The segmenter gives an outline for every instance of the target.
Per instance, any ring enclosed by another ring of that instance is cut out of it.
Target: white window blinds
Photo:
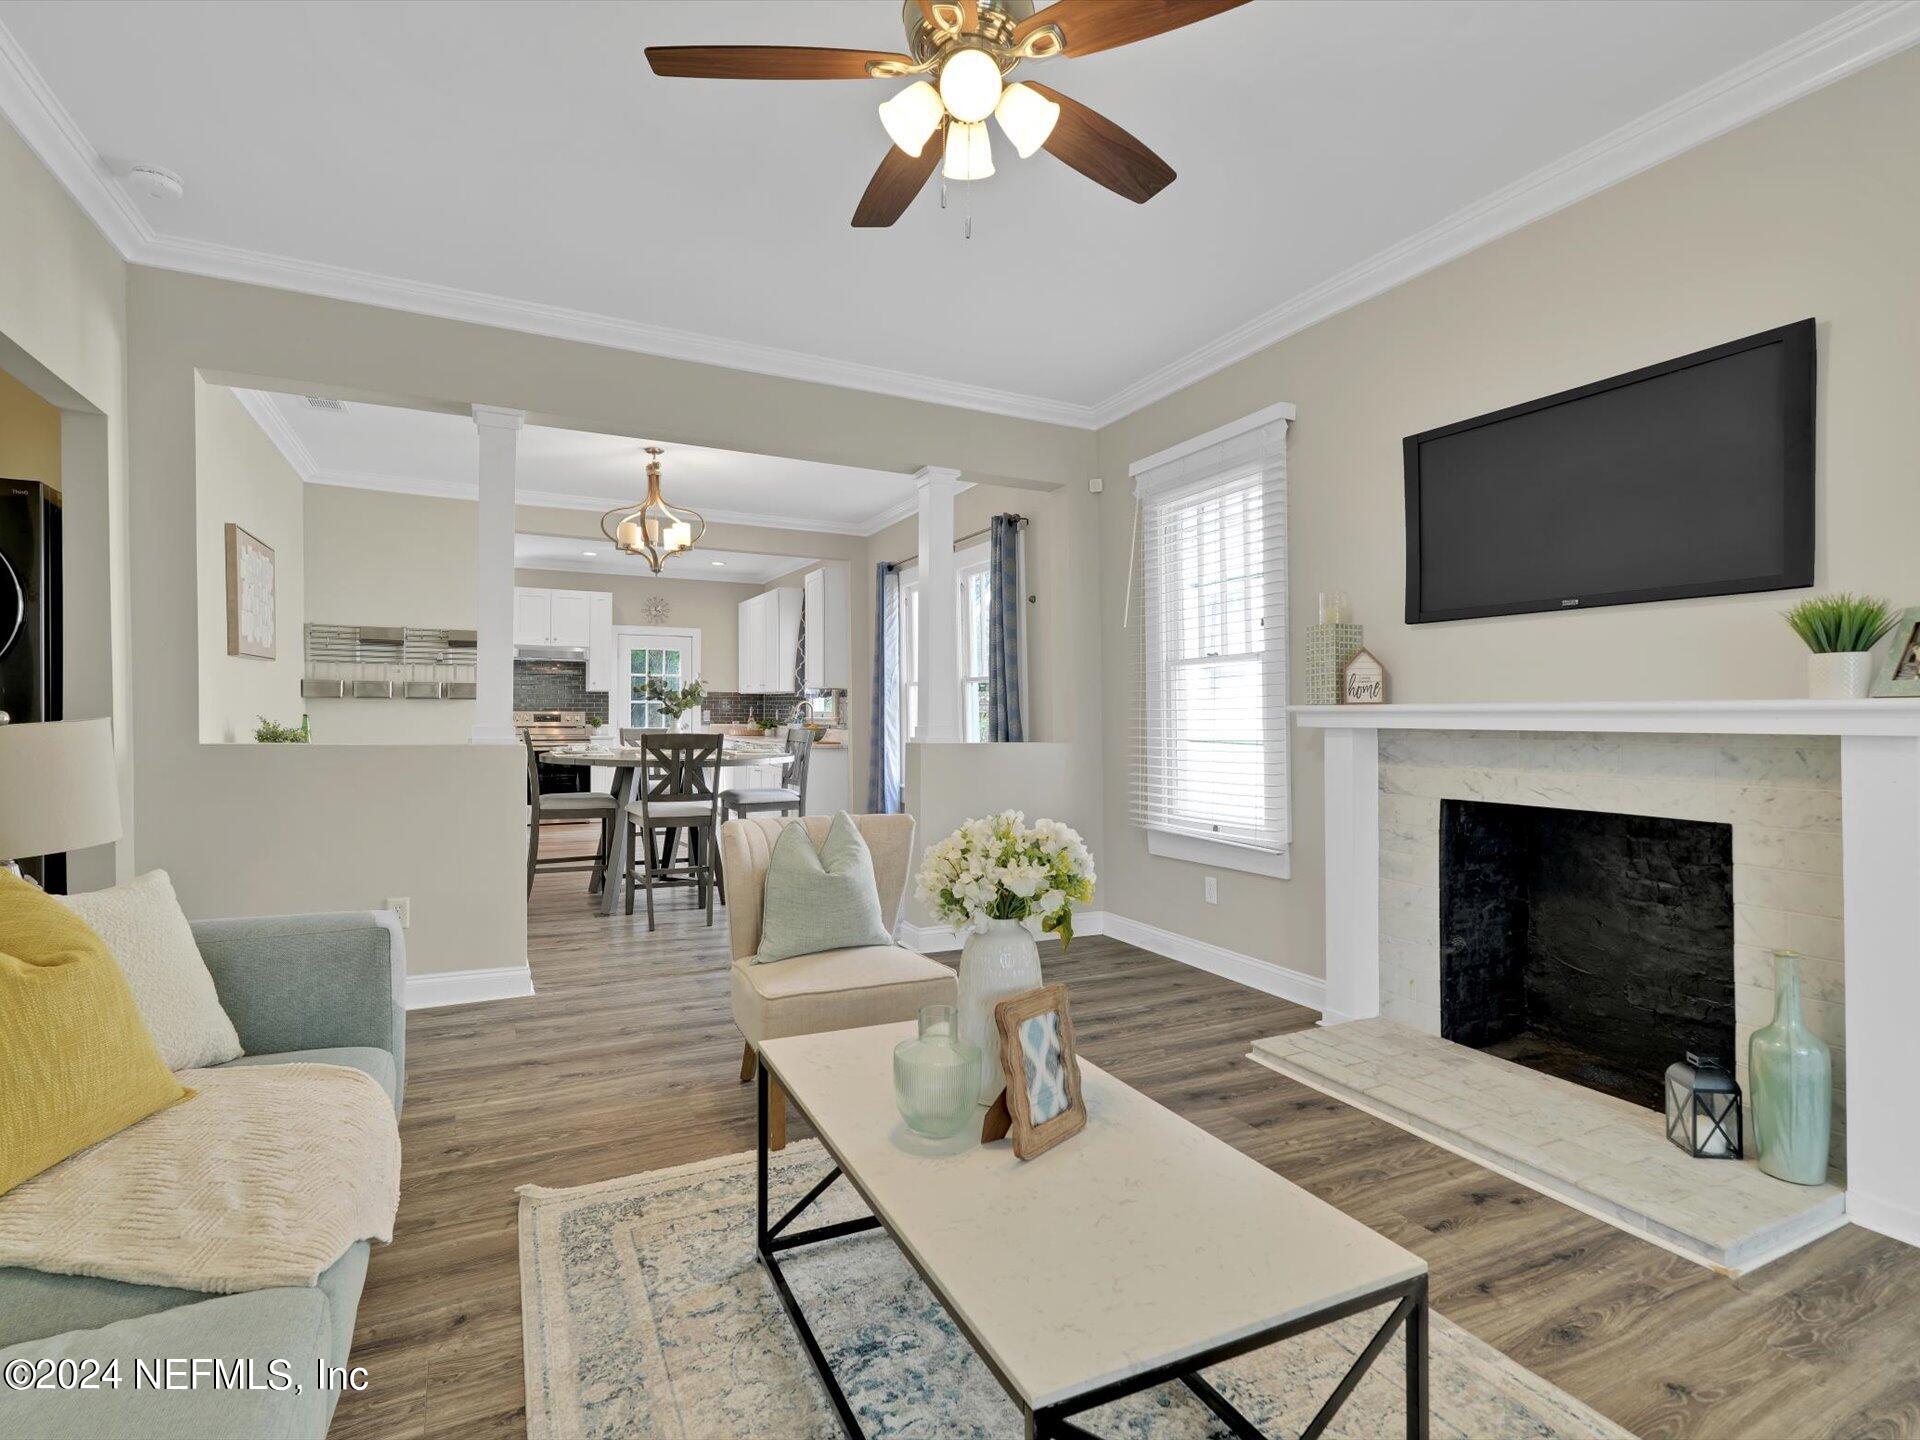
[[[1263,416],[1221,438],[1167,452],[1163,461],[1135,468],[1142,544],[1135,818],[1146,829],[1277,853],[1290,843],[1287,723],[1286,419]]]

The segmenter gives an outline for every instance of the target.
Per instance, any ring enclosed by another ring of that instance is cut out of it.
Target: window
[[[1134,466],[1142,535],[1138,754],[1135,769],[1135,813],[1153,853],[1284,876],[1290,831],[1286,701],[1287,654],[1285,434],[1290,413],[1269,411]]]
[[[991,613],[990,549],[984,542],[955,553],[958,678],[958,734],[967,742],[983,742],[990,737],[989,653]],[[921,686],[919,632],[922,591],[920,567],[912,564],[899,571],[901,640],[900,687],[901,740],[900,773],[904,774],[904,745],[919,736]]]
[[[958,591],[961,734],[965,742],[982,742],[990,739],[990,637],[991,593],[989,561],[984,548],[965,557],[957,572]]]

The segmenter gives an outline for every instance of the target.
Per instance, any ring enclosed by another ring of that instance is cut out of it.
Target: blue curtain
[[[991,517],[990,528],[989,739],[996,742],[1024,742],[1020,680],[1020,629],[1022,598],[1020,593],[1019,534],[1022,521],[1018,515],[1002,514]]]
[[[876,592],[868,804],[869,813],[899,813],[904,809],[903,778],[900,772],[902,721],[899,699],[901,652],[899,586],[896,566],[881,563],[876,569]]]

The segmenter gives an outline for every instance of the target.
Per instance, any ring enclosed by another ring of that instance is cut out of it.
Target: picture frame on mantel
[[[994,1016],[1000,1042],[1000,1062],[1006,1088],[993,1110],[1003,1112],[1017,1159],[1030,1160],[1082,1130],[1088,1121],[1066,987],[1057,983],[1009,997],[995,1005]],[[998,1113],[990,1113],[982,1139],[996,1139]]]
[[[276,612],[275,561],[273,549],[233,522],[225,524],[227,652],[230,656],[267,659],[276,659]]]
[[[1920,606],[1900,611],[1889,634],[1886,650],[1880,662],[1869,694],[1874,698],[1920,698]]]

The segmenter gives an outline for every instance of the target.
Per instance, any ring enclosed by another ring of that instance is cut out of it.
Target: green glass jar
[[[979,1053],[975,1046],[959,1038],[957,1007],[945,1004],[924,1006],[919,1013],[918,1034],[896,1045],[893,1060],[896,1105],[909,1128],[922,1135],[943,1139],[958,1133],[977,1117],[975,1094]]]
[[[1751,1092],[1753,1137],[1761,1171],[1777,1178],[1802,1185],[1824,1184],[1828,1171],[1832,1093],[1830,1049],[1805,1023],[1801,996],[1800,957],[1793,951],[1775,951],[1774,955],[1776,1006],[1772,1023],[1751,1035],[1749,1053],[1749,1087]]]

